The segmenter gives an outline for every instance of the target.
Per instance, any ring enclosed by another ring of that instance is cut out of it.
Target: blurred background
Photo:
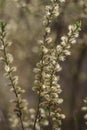
[[[63,91],[61,95],[64,99],[63,105],[61,106],[63,110],[63,112],[66,116],[66,119],[63,121],[62,130],[84,130],[86,126],[85,125],[83,115],[84,117],[84,113],[80,110],[83,105],[83,100],[87,95],[87,0],[66,0],[66,2],[61,10],[61,12],[60,16],[56,19],[52,25],[52,34],[55,38],[55,42],[60,42],[60,37],[65,34],[67,33],[67,29],[69,24],[73,24],[74,23],[78,20],[82,20],[82,31],[80,32],[80,36],[77,41],[77,44],[72,47],[71,52],[72,50],[72,54],[71,56],[66,58],[66,59],[61,65],[63,69],[62,70],[58,75],[60,75],[60,83]],[[32,89],[34,78],[33,70],[38,60],[39,62],[39,49],[38,40],[42,38],[43,32],[43,28],[42,24],[44,12],[44,6],[48,4],[50,0],[19,0],[17,3],[16,0],[0,0],[0,20],[5,20],[8,25],[7,24],[8,36],[8,40],[12,41],[12,46],[10,47],[9,52],[13,54],[14,58],[14,63],[17,67],[17,73],[19,76],[19,81],[21,86],[25,89],[26,89],[26,93],[24,96],[29,102],[29,107],[36,107],[38,98],[36,94],[32,91]],[[13,96],[9,91],[9,89],[6,85],[7,81],[4,77],[3,75],[4,71],[3,67],[3,63],[0,63],[0,130],[10,130],[10,128],[8,120],[8,112],[10,103],[9,102]]]

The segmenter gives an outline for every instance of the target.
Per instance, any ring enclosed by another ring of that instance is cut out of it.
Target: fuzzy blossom
[[[12,65],[13,61],[13,57],[12,54],[8,53],[8,51],[7,51],[10,44],[5,40],[7,39],[4,40],[5,37],[6,39],[6,30],[5,31],[6,23],[5,25],[2,21],[1,23],[0,34],[0,40],[1,38],[0,42],[2,50],[1,49],[2,55],[1,60],[3,61],[5,66],[4,65],[5,72],[4,76],[9,79],[9,83],[8,86],[10,87],[10,91],[14,93],[15,94],[15,98],[9,101],[14,105],[13,111],[15,111],[9,114],[9,119],[11,126],[11,127],[15,128],[19,127],[17,128],[21,127],[22,129],[23,130],[25,129],[28,130],[31,128],[33,128],[33,124],[35,117],[35,110],[33,109],[29,109],[28,106],[28,102],[27,100],[23,98],[22,94],[26,92],[25,91],[24,89],[20,87],[19,82],[19,78],[14,72],[16,71],[16,67]],[[35,70],[36,72],[39,70]],[[38,126],[40,125],[38,124],[37,124]],[[29,117],[30,115],[30,119]]]
[[[16,115],[13,115],[8,119],[12,122],[12,121],[14,122],[10,124],[13,126],[11,127],[16,127],[20,122],[20,126],[23,128],[21,129],[24,129],[23,120],[23,114],[26,113],[27,109],[28,111],[28,104],[27,100],[23,99],[22,96],[22,94],[26,91],[19,86],[19,81],[18,76],[17,76],[13,73],[16,71],[16,67],[12,65],[14,64],[12,64],[13,62],[13,58],[12,54],[8,53],[8,47],[12,44],[8,44],[10,43],[6,41],[6,24],[2,22],[0,24],[0,42],[1,46],[0,44],[1,48],[3,45],[2,55],[1,59],[4,63],[4,66],[5,72],[4,76],[9,79],[9,83],[8,86],[10,87],[10,91],[12,91],[15,95],[15,99],[14,99],[11,101],[14,105],[14,110],[13,110],[15,114]]]
[[[59,129],[61,124],[61,120],[65,118],[65,116],[62,112],[59,105],[63,103],[63,99],[60,96],[61,91],[62,92],[61,88],[58,82],[60,80],[57,77],[56,73],[60,71],[62,69],[60,65],[60,61],[64,61],[66,57],[66,56],[71,54],[70,50],[69,50],[72,44],[75,42],[80,30],[81,23],[79,22],[78,22],[74,25],[68,27],[69,31],[67,35],[61,37],[61,41],[60,44],[55,47],[54,45],[53,47],[53,41],[50,34],[51,34],[51,28],[50,26],[52,22],[53,18],[57,17],[60,13],[59,2],[64,2],[66,1],[52,0],[52,5],[46,6],[46,13],[45,18],[43,22],[45,27],[45,30],[42,41],[41,39],[40,42],[41,54],[41,58],[40,61],[36,64],[36,68],[34,69],[35,77],[34,85],[33,90],[37,93],[39,97],[38,108],[36,119],[34,125],[34,129],[35,129],[38,119],[38,115],[40,119],[40,121],[39,119],[40,124],[44,117],[41,115],[43,115],[40,110],[45,110],[45,115],[48,120],[49,124],[50,125],[53,125],[53,129],[55,130]],[[52,122],[52,124],[51,124],[50,119]]]
[[[9,53],[7,53],[7,58],[9,63],[12,63],[13,61],[13,56]]]
[[[55,125],[56,122],[56,126],[57,124],[56,119],[55,122],[54,121],[53,119],[55,118],[56,114],[60,113],[59,112],[55,114],[56,113],[52,111],[56,110],[56,107],[60,107],[59,106],[63,101],[62,97],[61,99],[59,95],[62,91],[60,85],[58,83],[59,79],[55,74],[55,73],[60,71],[61,69],[60,65],[61,64],[57,63],[56,50],[52,49],[50,49],[46,55],[46,52],[44,58],[43,56],[43,60],[41,63],[41,61],[37,64],[37,68],[34,69],[35,75],[35,81],[34,83],[35,87],[34,85],[33,89],[35,92],[36,90],[39,95],[39,91],[40,89],[41,93],[40,95],[42,100],[43,98],[43,102],[40,103],[40,107],[44,108],[46,112],[46,108],[47,110],[46,117],[47,119],[49,116],[49,110],[50,108],[50,113],[52,113],[53,113],[52,115],[50,114],[50,118],[52,118],[52,119]],[[63,116],[61,116],[58,115],[58,120],[60,120],[60,117],[61,117],[61,120]],[[43,119],[42,113],[40,113],[42,118]],[[42,69],[42,65],[43,67],[43,72]],[[45,118],[45,123],[46,121],[46,120]],[[47,63],[49,64],[46,64]]]
[[[51,64],[55,64],[55,52],[54,52],[55,50],[50,51],[50,48],[52,44],[52,38],[50,36],[51,31],[51,27],[50,23],[52,22],[53,18],[58,16],[59,14],[59,2],[61,1],[54,0],[50,2],[52,3],[51,4],[46,6],[46,11],[45,18],[43,22],[45,26],[45,30],[44,35],[42,40],[40,40],[40,46],[42,54],[42,58],[38,64],[37,62],[37,67],[38,68],[34,69],[35,75],[35,80],[33,90],[35,90],[35,89],[39,91],[39,88],[43,87],[42,86],[42,79],[43,81],[48,77],[49,79],[48,75],[51,76],[48,74],[47,76],[44,72],[44,75],[42,72],[44,71],[42,70],[47,71],[45,65],[48,63],[50,62],[48,61],[53,62]],[[61,69],[62,68],[58,66],[60,65],[56,65],[56,70],[57,68],[59,72]],[[47,68],[51,69],[52,67],[52,65],[51,66],[47,66]],[[41,81],[39,80],[40,76],[41,75],[42,75],[41,77]],[[53,53],[49,55],[48,53],[50,53],[48,52]]]
[[[40,125],[44,126],[48,126],[49,123],[47,118],[46,117],[46,113],[44,108],[43,110],[42,106],[39,110],[39,111],[41,115],[41,118],[44,120],[40,120],[42,121],[38,120],[39,121],[40,121],[40,124]]]
[[[53,14],[55,17],[59,16],[60,12],[59,11],[59,6],[60,5],[56,4],[53,11]]]
[[[49,27],[45,28],[45,31],[48,33],[52,32],[51,31],[51,29],[52,28]]]
[[[26,111],[22,111],[24,112],[23,117],[23,123],[25,130],[32,130],[35,117],[35,109],[31,108],[27,109]],[[17,128],[18,127],[19,129],[20,125],[20,121],[17,117],[17,115],[15,115],[15,114],[10,112],[9,115],[9,121],[11,124],[12,129],[13,128]],[[26,108],[26,105],[28,105],[26,100],[24,100],[24,104]],[[38,122],[37,125],[38,126],[39,126]],[[38,129],[37,129],[35,130],[40,130]],[[21,105],[21,107],[22,107],[22,106]]]
[[[49,109],[51,113],[53,111],[54,111],[53,109],[56,109],[55,106],[57,107],[62,103],[63,99],[60,98],[59,95],[62,91],[57,82],[58,82],[57,75],[56,77],[55,73],[60,71],[61,69],[60,65],[57,62],[56,53],[56,49],[52,48],[53,44],[53,40],[51,36],[51,24],[55,17],[56,18],[60,13],[60,9],[59,2],[61,1],[53,0],[53,1],[51,0],[51,4],[46,6],[46,13],[44,17],[43,23],[45,28],[43,38],[39,43],[40,43],[41,53],[41,57],[40,61],[36,64],[36,68],[34,70],[35,76],[34,87],[32,89],[38,94],[39,98],[37,114],[34,124],[34,130],[37,126],[38,119],[38,115],[40,119],[39,122],[41,126],[46,124],[49,125],[50,125],[48,120],[48,123],[47,120],[49,116]],[[45,119],[44,118],[42,111],[44,111]],[[42,123],[44,119],[44,123],[42,125]],[[40,98],[42,99],[40,102]],[[51,106],[52,109],[50,109]],[[46,111],[47,108],[47,113]],[[54,117],[49,117],[52,118]],[[39,130],[39,126],[38,129]]]
[[[82,111],[87,111],[87,107],[85,105],[83,108],[82,106]]]
[[[68,27],[69,33],[68,31],[68,36],[71,38],[70,41],[73,45],[73,41],[75,44],[77,42],[74,42],[76,37],[77,38],[79,35],[79,31],[81,31],[81,22],[82,21],[78,22],[77,23],[73,25],[69,25]]]
[[[12,113],[10,116],[9,121],[10,123],[11,121],[11,127],[14,128],[18,126],[19,126],[19,121],[16,115]]]
[[[58,45],[57,45],[56,49],[58,57],[59,57],[59,61],[64,61],[66,56],[71,55],[70,49],[71,45],[76,43],[76,39],[77,39],[79,35],[79,31],[81,30],[81,22],[77,22],[77,23],[73,25],[69,25],[68,30],[68,34],[61,37],[61,43]]]
[[[32,130],[35,117],[35,109],[31,108],[30,108],[28,109],[27,110],[25,114],[24,112],[24,118],[23,122],[24,126],[26,129],[26,130],[30,129],[28,130]]]
[[[61,120],[65,118],[65,115],[60,111],[56,111],[56,108],[60,109],[59,105],[63,103],[63,99],[60,97],[60,93],[62,92],[61,88],[58,82],[59,80],[55,74],[55,73],[60,71],[62,69],[59,62],[62,61],[64,61],[66,57],[67,56],[71,54],[70,49],[71,45],[73,44],[73,40],[76,41],[76,39],[79,33],[80,29],[80,23],[78,22],[74,25],[72,25],[72,29],[70,26],[68,34],[61,37],[61,43],[55,47],[53,48],[50,47],[50,44],[45,43],[49,46],[45,47],[45,51],[44,52],[42,48],[43,56],[43,57],[37,65],[36,64],[37,68],[35,70],[34,68],[35,76],[35,80],[33,90],[37,92],[39,96],[39,93],[42,100],[43,98],[43,102],[40,103],[40,106],[47,110],[47,114],[46,112],[47,119],[50,115],[50,117],[53,122],[53,126],[54,130],[56,130],[60,126],[61,122]],[[60,124],[58,124],[58,120],[60,123]],[[49,120],[49,124],[50,126],[50,122]],[[41,45],[44,46],[44,44]],[[47,41],[49,40],[44,40]],[[50,114],[48,114],[49,112]],[[74,31],[71,31],[72,30]],[[50,48],[47,48],[48,47]]]
[[[58,66],[56,60],[54,64],[52,64],[52,61],[51,62],[50,60],[49,69],[47,65],[47,70],[45,66],[45,76],[41,77],[43,78],[44,86],[45,87],[41,87],[42,92],[41,94],[42,98],[44,98],[43,104],[42,105],[44,108],[44,105],[46,110],[47,108],[48,114],[50,109],[50,117],[54,123],[53,122],[53,127],[55,123],[58,128],[58,126],[56,120],[54,121],[55,116],[57,119],[57,121],[62,119],[62,116],[59,116],[59,111],[55,113],[56,107],[59,108],[59,106],[63,101],[63,99],[59,97],[61,96],[59,95],[62,91],[60,85],[58,83],[58,79],[56,75],[55,76],[55,72],[56,72],[60,71],[60,67],[59,63]],[[55,68],[57,64],[57,66],[59,67]],[[46,115],[49,117],[49,114]],[[55,126],[54,129],[55,130]],[[49,124],[50,126],[50,123]]]
[[[26,129],[26,130],[30,129],[28,130],[32,130],[34,125],[35,118],[36,114],[36,110],[32,108],[30,108],[27,112],[27,113],[24,114],[24,119],[23,123]],[[44,119],[40,122],[40,121],[39,117],[36,124],[36,130],[40,130],[40,125],[45,126],[49,125],[48,124],[48,120],[46,118],[45,112],[43,108],[40,108],[40,111],[38,112],[40,112],[42,117],[40,117]],[[26,116],[27,118],[26,114],[30,117],[27,119]]]
[[[52,4],[46,6],[46,16],[45,14],[43,23],[45,26],[45,27],[50,23],[52,22],[53,18],[58,17],[60,13],[60,7],[59,3],[62,3],[66,1],[64,0],[51,0]]]
[[[87,124],[87,96],[84,100],[84,106],[82,107],[82,111],[86,112],[85,113],[84,117],[86,126]]]

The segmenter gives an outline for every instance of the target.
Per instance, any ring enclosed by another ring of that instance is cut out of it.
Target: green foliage
[[[82,25],[82,22],[81,21],[77,21],[76,23],[77,29],[81,29]]]
[[[0,25],[2,32],[5,32],[6,27],[6,23],[2,21],[1,23],[0,21]]]

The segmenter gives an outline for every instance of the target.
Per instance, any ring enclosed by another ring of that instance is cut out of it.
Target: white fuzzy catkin
[[[66,2],[63,0],[64,1],[54,0],[50,0],[52,1],[52,5],[46,6],[46,14],[43,21],[45,28],[45,32],[42,40],[40,40],[40,44],[41,52],[42,52],[40,61],[36,64],[36,68],[34,69],[35,75],[35,80],[33,90],[36,91],[39,97],[38,108],[38,112],[37,112],[41,118],[41,114],[39,110],[41,106],[41,108],[45,109],[46,118],[48,119],[49,117],[49,125],[54,125],[52,126],[54,130],[59,129],[59,127],[61,124],[61,120],[65,118],[65,115],[61,113],[60,107],[59,106],[63,101],[63,100],[60,96],[60,94],[62,91],[60,86],[58,82],[57,75],[54,74],[62,69],[60,65],[60,62],[65,60],[66,56],[70,55],[71,54],[70,49],[71,45],[76,43],[76,39],[79,35],[79,31],[81,30],[81,22],[77,22],[77,23],[73,25],[69,25],[68,30],[68,34],[64,36],[61,37],[61,43],[56,46],[57,47],[53,46],[53,40],[50,35],[51,33],[51,28],[50,24],[55,17],[59,16],[60,13],[59,8],[59,2]],[[50,121],[51,119],[51,123]]]

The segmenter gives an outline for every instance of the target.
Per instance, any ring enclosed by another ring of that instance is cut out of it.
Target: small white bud
[[[9,63],[12,63],[13,61],[13,57],[9,52],[7,55],[7,59]]]
[[[10,67],[7,65],[5,65],[5,71],[8,72],[10,71]]]

